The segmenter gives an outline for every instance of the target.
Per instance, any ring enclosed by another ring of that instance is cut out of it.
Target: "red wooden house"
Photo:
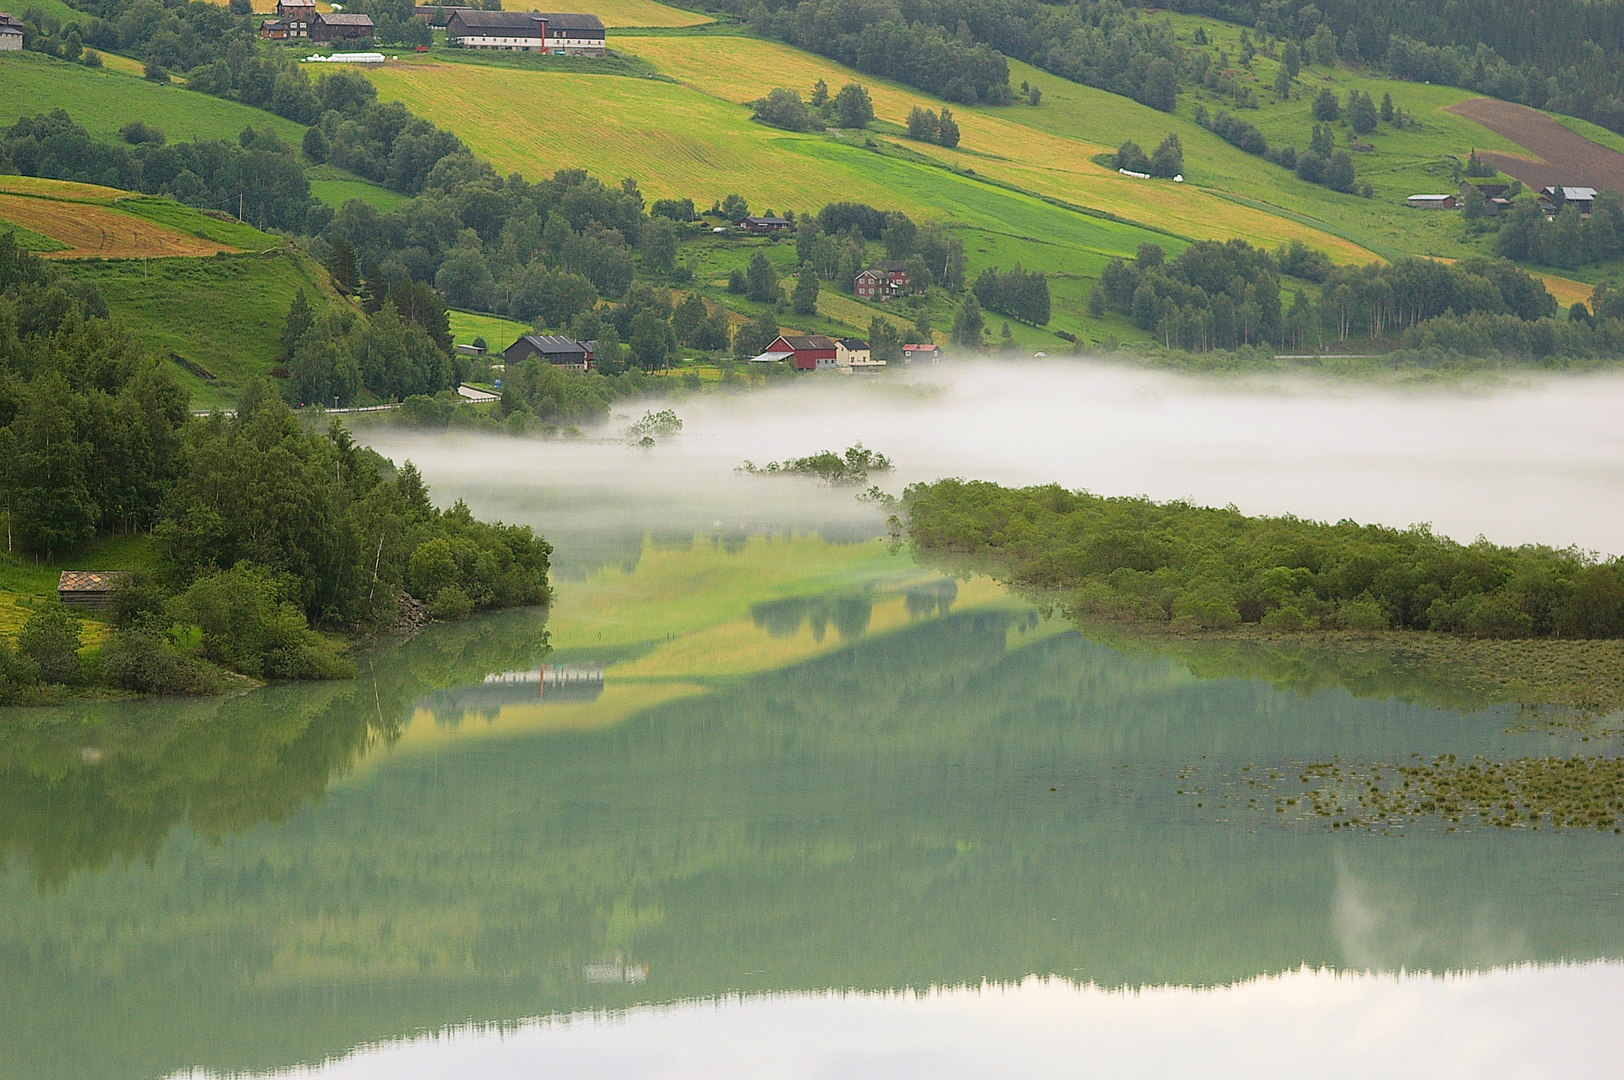
[[[813,370],[819,368],[830,368],[835,367],[838,347],[833,339],[823,335],[788,335],[779,337],[765,350],[764,355],[783,352],[796,370]]]

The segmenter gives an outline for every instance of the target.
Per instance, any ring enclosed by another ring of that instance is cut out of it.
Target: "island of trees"
[[[1502,547],[1481,540],[1464,546],[1421,526],[1399,529],[1344,521],[1330,524],[1289,517],[1261,517],[1178,502],[1157,503],[1144,498],[1107,498],[1054,485],[1013,489],[986,482],[951,480],[909,486],[903,498],[908,534],[922,555],[989,560],[1019,586],[1060,593],[1075,613],[1185,630],[1224,630],[1248,624],[1277,631],[1406,629],[1491,638],[1615,638],[1624,636],[1624,561],[1534,545]]]

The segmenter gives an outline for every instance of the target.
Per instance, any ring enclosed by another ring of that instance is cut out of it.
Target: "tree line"
[[[986,268],[977,278],[973,286],[973,292],[982,308],[1000,313],[1036,326],[1046,325],[1050,319],[1051,301],[1046,275],[1037,271],[1025,272],[1018,262],[1007,272],[1002,273],[995,267]]]
[[[1197,242],[1169,261],[1157,244],[1143,244],[1134,260],[1115,259],[1106,266],[1088,304],[1092,313],[1114,311],[1131,317],[1139,328],[1155,333],[1165,346],[1195,352],[1236,348],[1259,342],[1294,348],[1353,337],[1384,338],[1412,331],[1438,320],[1488,316],[1530,326],[1552,322],[1558,307],[1541,282],[1504,259],[1473,258],[1450,264],[1415,257],[1357,267],[1332,267],[1327,258],[1297,243],[1273,253],[1238,240]],[[1303,290],[1296,290],[1289,309],[1282,302],[1282,274],[1321,283],[1319,302],[1312,302]]]
[[[1013,101],[1007,62],[997,49],[973,40],[969,31],[936,21],[928,9],[887,0],[774,0],[768,3],[722,0],[718,7],[747,20],[757,32],[827,57],[863,73],[893,79],[956,103],[1004,105]]]
[[[164,144],[162,133],[146,126],[126,128],[125,136],[137,140],[134,146],[97,142],[63,110],[19,119],[0,136],[0,169],[25,175],[89,183],[166,196],[193,207],[201,206],[241,216],[255,226],[300,231],[319,229],[332,212],[312,196],[309,181],[293,149],[268,128],[261,131],[245,129],[237,140],[199,140]]]
[[[1396,628],[1495,638],[1604,638],[1624,636],[1624,562],[1541,545],[1502,548],[1482,540],[1464,546],[1418,525],[1407,529],[1256,516],[1180,502],[1157,503],[1141,497],[1106,498],[1053,485],[1015,489],[980,481],[946,480],[909,486],[903,498],[909,537],[923,555],[990,557],[1021,586],[1065,591],[1074,612],[1193,629],[1225,629],[1249,623],[1284,631],[1326,628],[1372,631]]]
[[[1574,0],[1540,0],[1530,5],[1498,0],[1174,0],[1166,6],[1175,11],[1209,15],[1304,45],[1317,39],[1316,58],[1372,65],[1400,79],[1463,87],[1479,93],[1588,119],[1616,131],[1624,131],[1624,40],[1611,7]]]

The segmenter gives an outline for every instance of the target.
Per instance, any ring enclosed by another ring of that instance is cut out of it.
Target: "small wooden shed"
[[[58,595],[63,604],[87,610],[104,610],[112,606],[114,592],[128,577],[127,573],[115,571],[62,571],[59,578]]]

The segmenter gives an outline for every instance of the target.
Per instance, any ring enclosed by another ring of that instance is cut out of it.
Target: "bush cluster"
[[[945,480],[909,486],[904,496],[909,534],[923,553],[955,553],[995,557],[1023,586],[1066,590],[1081,611],[1212,630],[1254,623],[1283,631],[1324,626],[1367,631],[1394,628],[1441,631],[1479,637],[1624,637],[1624,563],[1542,546],[1499,547],[1482,540],[1463,546],[1419,526],[1403,529],[1252,516],[1180,502],[1156,503],[1144,498],[1105,498],[1050,485],[1012,490],[988,482]]]

